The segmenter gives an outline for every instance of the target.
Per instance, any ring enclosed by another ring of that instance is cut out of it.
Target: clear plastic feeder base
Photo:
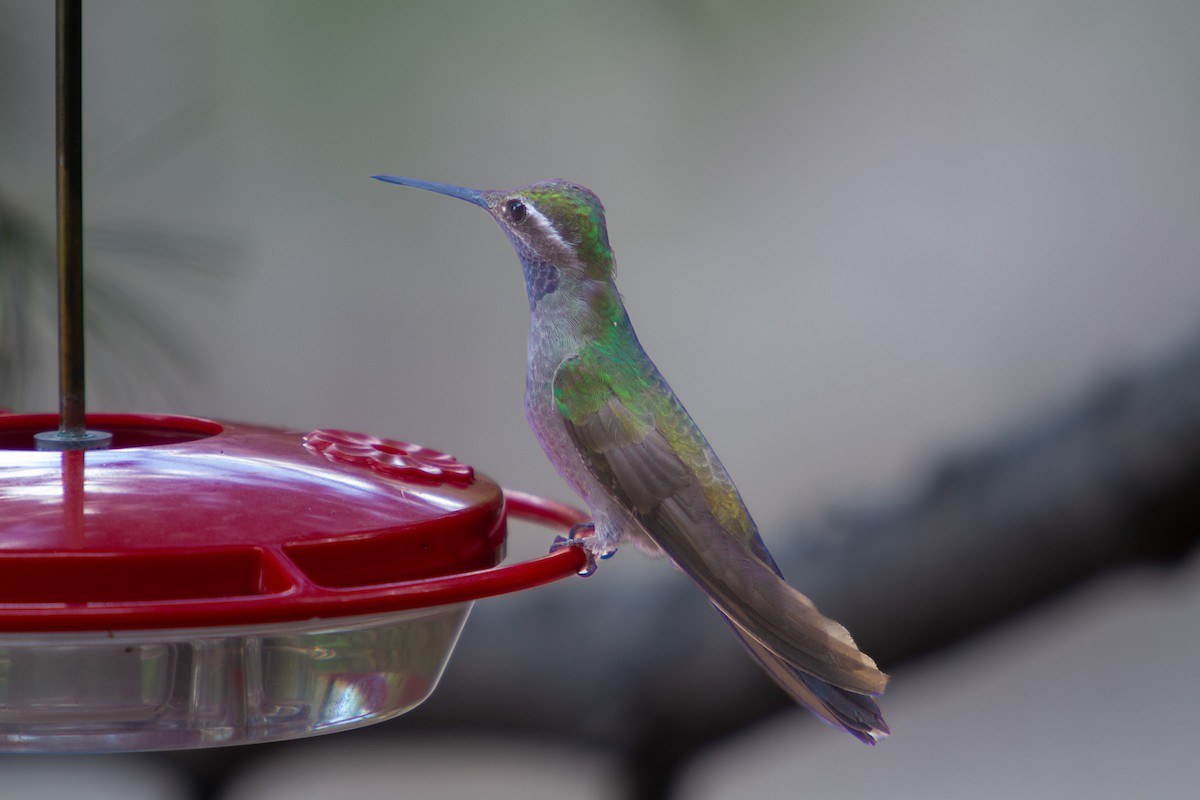
[[[204,747],[279,740],[345,730],[399,716],[426,700],[436,686],[473,603],[465,603],[355,618],[207,629],[0,635],[0,749],[9,752],[107,752]]]

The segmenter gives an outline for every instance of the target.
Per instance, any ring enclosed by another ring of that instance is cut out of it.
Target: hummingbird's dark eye
[[[527,210],[524,203],[517,199],[513,199],[506,202],[506,213],[513,223],[519,223],[525,219],[527,215]]]

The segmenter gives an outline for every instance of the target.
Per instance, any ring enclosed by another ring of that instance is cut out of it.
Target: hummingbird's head
[[[613,272],[613,256],[608,240],[604,209],[598,197],[585,187],[562,180],[553,180],[523,186],[511,191],[485,193],[489,210],[508,236],[523,262],[536,261],[583,278],[601,280],[610,279]]]
[[[595,194],[586,188],[563,180],[553,180],[527,185],[509,191],[479,190],[392,176],[374,176],[379,180],[428,190],[465,200],[486,209],[501,226],[514,246],[525,269],[531,300],[535,299],[533,281],[543,283],[542,291],[548,289],[547,281],[557,286],[562,279],[609,281],[614,274],[614,259],[608,240],[603,206]]]

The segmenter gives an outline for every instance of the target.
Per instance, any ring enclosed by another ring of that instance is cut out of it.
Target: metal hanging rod
[[[57,176],[57,238],[59,350],[60,425],[59,430],[36,434],[37,448],[47,450],[70,450],[103,448],[111,444],[111,433],[86,430],[83,281],[82,167],[82,19],[81,0],[58,0],[56,11],[56,146]]]

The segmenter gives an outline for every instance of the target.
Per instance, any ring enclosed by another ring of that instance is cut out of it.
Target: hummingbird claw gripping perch
[[[617,552],[617,547],[603,548],[596,535],[595,524],[591,522],[573,524],[567,537],[557,536],[552,544],[550,552],[554,552],[568,546],[576,546],[581,548],[587,557],[587,562],[584,569],[578,573],[583,577],[588,577],[595,573],[598,567],[595,559],[608,560]]]
[[[589,577],[597,571],[598,567],[595,556],[586,537],[576,537],[576,529],[581,526],[577,525],[571,529],[568,537],[556,536],[551,545],[549,552],[553,553],[567,547],[577,547],[586,555],[586,565],[577,573],[582,577]]]
[[[530,312],[526,391],[526,418],[551,462],[604,525],[557,539],[552,547],[581,546],[589,556],[585,576],[595,571],[595,555],[608,556],[624,536],[662,551],[703,590],[750,654],[787,693],[822,719],[870,744],[889,733],[873,697],[883,692],[888,679],[856,645],[844,627],[820,614],[811,602],[783,580],[733,482],[704,437],[638,341],[614,282],[615,262],[608,238],[603,206],[590,189],[558,179],[504,191],[479,190],[390,176],[376,176],[381,180],[457,197],[485,209],[499,224],[515,248],[524,272]]]

